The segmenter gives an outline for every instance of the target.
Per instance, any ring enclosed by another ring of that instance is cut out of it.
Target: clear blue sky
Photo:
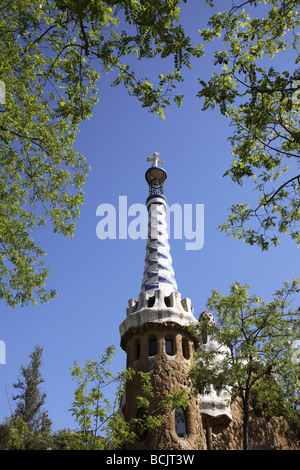
[[[241,188],[222,176],[230,164],[230,144],[226,141],[231,131],[226,120],[216,111],[201,112],[202,102],[195,96],[199,89],[197,76],[210,74],[213,69],[212,63],[209,57],[196,61],[193,70],[185,72],[185,81],[182,88],[185,98],[182,110],[173,106],[166,110],[166,120],[156,118],[140,107],[139,103],[122,88],[109,88],[107,76],[99,82],[99,100],[92,119],[83,124],[75,147],[85,154],[92,168],[85,186],[85,201],[73,240],[51,233],[51,228],[36,233],[36,238],[47,253],[46,263],[51,272],[47,287],[57,289],[59,297],[49,303],[33,307],[11,309],[1,305],[0,339],[6,343],[6,364],[0,364],[0,420],[10,415],[8,399],[14,392],[12,384],[16,382],[21,365],[29,363],[27,357],[38,343],[44,348],[42,374],[45,380],[42,390],[47,392],[46,408],[53,423],[53,429],[74,428],[75,424],[69,411],[73,398],[74,383],[69,375],[74,359],[81,365],[89,358],[96,359],[110,343],[119,347],[112,367],[115,371],[125,369],[126,356],[119,346],[119,325],[125,318],[128,299],[138,297],[142,280],[146,240],[99,240],[96,235],[96,226],[99,220],[95,211],[100,204],[111,203],[118,209],[119,196],[127,196],[128,205],[145,202],[148,190],[144,175],[148,165],[145,158],[157,150],[165,160],[164,167],[168,175],[164,190],[170,204],[205,204],[204,245],[200,251],[185,251],[185,240],[169,240],[178,289],[184,297],[190,298],[197,317],[205,308],[206,300],[213,288],[227,294],[230,285],[238,280],[251,285],[252,291],[269,300],[272,294],[284,281],[299,277],[299,251],[288,238],[283,238],[279,247],[263,253],[258,247],[249,247],[241,241],[233,240],[217,230],[217,226],[226,219],[227,209],[234,203],[254,200],[250,189]],[[193,0],[184,7],[183,20],[188,32],[197,39],[197,29],[202,27],[210,10],[201,2]],[[146,63],[149,72],[152,65]]]

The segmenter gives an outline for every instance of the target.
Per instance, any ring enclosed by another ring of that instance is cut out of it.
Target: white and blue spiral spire
[[[172,261],[168,239],[168,230],[166,218],[167,200],[164,195],[163,184],[167,178],[167,174],[163,168],[158,167],[158,163],[164,163],[164,160],[159,158],[159,153],[155,152],[152,157],[147,157],[147,161],[152,161],[152,165],[146,172],[145,177],[149,187],[149,196],[146,201],[148,212],[148,236],[146,249],[145,266],[141,290],[152,296],[155,290],[162,290],[165,295],[170,295],[170,293],[177,290],[177,286],[172,265]]]
[[[148,157],[146,161],[151,161],[152,165],[144,174],[149,187],[149,195],[146,201],[148,212],[148,236],[146,248],[145,265],[141,289],[137,299],[129,299],[126,311],[126,317],[120,326],[121,345],[126,343],[127,333],[132,334],[138,327],[151,323],[173,322],[171,324],[188,325],[197,321],[194,316],[190,298],[181,299],[181,295],[177,288],[170,251],[166,212],[167,208],[167,200],[164,194],[163,185],[167,177],[166,171],[157,165],[165,161],[159,158],[159,153],[154,153],[152,158]]]

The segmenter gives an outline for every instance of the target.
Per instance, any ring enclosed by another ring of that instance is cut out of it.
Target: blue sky
[[[37,306],[11,309],[1,305],[1,319],[0,338],[6,344],[6,364],[0,364],[0,421],[10,414],[8,398],[12,407],[13,384],[17,379],[21,365],[29,363],[27,357],[38,343],[44,348],[42,374],[45,380],[42,390],[47,392],[46,408],[52,421],[54,430],[76,426],[69,410],[72,404],[74,385],[69,372],[75,360],[81,365],[89,358],[96,359],[110,343],[118,347],[113,367],[114,371],[125,369],[126,356],[119,346],[119,326],[125,318],[128,299],[138,297],[143,274],[146,240],[99,240],[96,235],[97,218],[96,210],[99,205],[105,203],[113,204],[118,211],[119,196],[127,196],[128,205],[145,202],[149,191],[144,176],[149,165],[145,159],[157,150],[165,160],[164,167],[168,175],[164,190],[170,204],[204,204],[204,246],[200,251],[185,250],[185,240],[169,240],[177,284],[182,296],[190,298],[197,318],[204,309],[206,301],[212,289],[227,293],[231,284],[238,280],[251,285],[251,290],[267,300],[284,281],[299,277],[299,251],[288,238],[282,238],[279,247],[263,253],[258,247],[251,247],[238,240],[233,240],[216,229],[226,218],[227,210],[233,203],[253,200],[251,186],[239,187],[222,176],[231,162],[230,145],[227,141],[231,131],[225,118],[216,111],[201,111],[202,104],[196,95],[199,88],[197,77],[201,74],[210,74],[213,69],[208,57],[195,62],[193,70],[186,72],[182,90],[185,96],[182,109],[172,106],[166,110],[166,119],[155,118],[121,87],[111,89],[108,76],[99,81],[99,100],[92,119],[82,124],[75,148],[84,153],[92,169],[85,185],[85,201],[73,240],[52,233],[50,227],[35,234],[47,254],[45,262],[51,273],[47,287],[57,289],[58,297],[49,303]],[[210,10],[197,1],[190,1],[184,8],[183,20],[188,32],[196,38],[198,29]]]

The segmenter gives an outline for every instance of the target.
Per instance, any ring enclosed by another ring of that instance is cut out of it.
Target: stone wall
[[[300,441],[299,437],[282,417],[274,417],[267,419],[263,416],[257,416],[253,410],[251,410],[249,424],[249,450],[300,450]],[[243,413],[238,400],[235,400],[231,406],[233,420],[229,425],[225,427],[206,416],[202,416],[202,421],[207,441],[211,450],[243,450]]]

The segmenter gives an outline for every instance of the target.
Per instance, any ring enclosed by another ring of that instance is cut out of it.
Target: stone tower
[[[148,212],[148,237],[146,249],[145,266],[140,294],[138,300],[130,299],[127,316],[120,326],[121,346],[127,355],[127,366],[137,371],[150,372],[155,396],[152,400],[148,412],[154,414],[160,400],[166,394],[184,388],[187,384],[187,375],[194,361],[194,351],[197,346],[196,339],[190,335],[188,325],[196,321],[190,299],[182,299],[177,287],[169,247],[166,217],[167,200],[164,194],[163,185],[167,177],[165,170],[157,165],[164,162],[158,158],[160,154],[156,153],[147,161],[152,161],[152,165],[146,172],[145,177],[149,187],[149,196],[146,201]],[[193,396],[185,409],[181,408],[169,413],[160,428],[142,435],[134,444],[127,445],[126,449],[143,450],[169,450],[176,449],[193,450],[206,448],[205,438],[202,428],[201,412],[199,408],[199,399]],[[139,392],[138,373],[136,378],[128,382],[122,411],[126,420],[137,417],[143,413],[143,409],[138,409],[136,399]]]
[[[138,300],[130,299],[126,317],[120,326],[121,346],[127,355],[127,366],[138,372],[150,372],[154,394],[147,412],[155,416],[160,401],[164,396],[188,386],[187,376],[194,361],[194,353],[197,348],[216,351],[221,359],[227,348],[219,344],[208,333],[201,344],[192,336],[188,327],[192,323],[196,322],[190,300],[186,298],[182,299],[177,287],[170,252],[166,219],[167,200],[164,194],[163,185],[167,177],[165,170],[157,165],[164,162],[156,152],[148,161],[152,161],[152,165],[146,172],[145,177],[149,187],[149,196],[146,201],[148,212],[148,237],[146,249],[145,266],[141,288]],[[211,387],[206,394],[192,394],[186,407],[170,412],[160,427],[150,432],[140,433],[136,442],[126,445],[125,450],[243,450],[243,418],[238,400],[228,392]],[[266,419],[252,409],[250,419],[249,435],[250,449],[274,449],[299,450],[299,437],[280,416]],[[143,416],[145,410],[138,407],[137,396],[141,395],[139,374],[135,374],[133,380],[128,380],[120,408],[125,420]],[[199,322],[205,317],[210,323],[215,321],[213,315],[205,310],[199,317]]]

